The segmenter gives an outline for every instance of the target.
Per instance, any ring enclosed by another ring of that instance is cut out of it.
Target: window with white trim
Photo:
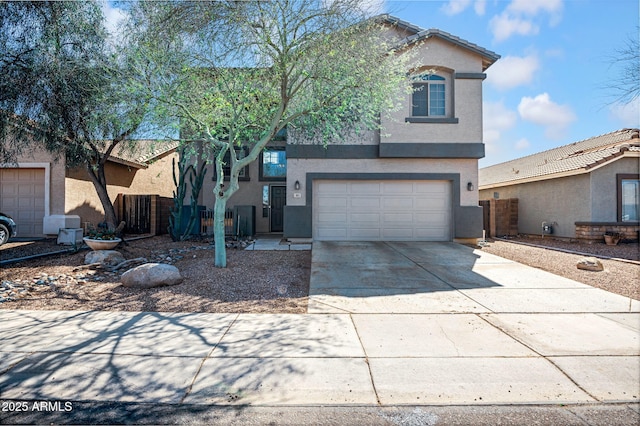
[[[426,74],[419,76],[413,78],[420,81],[413,84],[412,105],[412,117],[446,117],[446,78],[435,74]]]
[[[640,182],[639,175],[633,175],[617,174],[618,186],[618,221],[625,222],[636,222],[640,220]]]
[[[284,147],[266,147],[261,155],[260,164],[260,180],[267,181],[284,181],[286,178],[287,165],[286,156],[286,151]]]

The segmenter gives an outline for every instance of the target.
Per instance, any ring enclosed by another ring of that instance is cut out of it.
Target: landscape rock
[[[113,250],[96,250],[88,253],[85,257],[85,264],[100,263],[104,265],[113,266],[117,265],[125,261],[124,257],[120,252]]]
[[[577,264],[577,268],[579,269],[598,272],[604,270],[603,264],[597,258],[593,257],[587,257],[579,260]]]
[[[121,278],[122,285],[126,287],[145,288],[150,288],[162,286],[173,285],[181,283],[183,279],[179,272],[178,268],[172,265],[157,263],[147,263],[131,269],[124,273]]]

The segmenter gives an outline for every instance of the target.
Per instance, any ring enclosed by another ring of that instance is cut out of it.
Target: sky
[[[625,128],[640,128],[640,98],[628,105],[614,104],[615,94],[610,84],[618,77],[622,68],[613,60],[630,38],[639,38],[640,4],[639,0],[417,0],[407,1],[385,0],[367,0],[372,7],[426,29],[435,27],[499,54],[501,58],[486,71],[487,77],[483,84],[483,141],[485,145],[485,157],[479,162],[481,168]],[[104,9],[109,23],[113,28],[122,13],[107,2]]]
[[[635,0],[455,0],[446,1],[425,0],[421,1],[387,1],[382,5],[389,13],[423,28],[438,28],[499,54],[501,58],[486,71],[487,77],[483,84],[483,135],[486,157],[479,162],[481,168],[628,127],[640,127],[640,100],[625,106],[612,104],[616,94],[606,85],[616,78],[620,69],[611,63],[616,53],[625,46],[630,37],[637,37],[640,15],[639,2]]]

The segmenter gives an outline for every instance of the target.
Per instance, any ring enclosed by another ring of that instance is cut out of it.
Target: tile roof
[[[640,153],[639,129],[624,129],[566,145],[499,164],[479,169],[479,187],[490,187],[498,185],[517,183],[524,180],[541,180],[550,179],[561,173],[584,173],[597,166],[621,156],[627,152]]]
[[[162,155],[178,147],[180,141],[170,140],[137,140],[132,148],[121,145],[119,149],[117,147],[115,155],[113,152],[109,159],[111,161],[118,162],[140,168],[146,168],[149,162]]]
[[[500,58],[498,54],[447,32],[434,28],[428,29],[424,29],[416,25],[400,19],[391,15],[380,15],[380,19],[390,24],[395,25],[413,34],[406,38],[406,42],[410,44],[421,40],[436,37],[443,39],[459,46],[463,47],[476,53],[483,57],[483,68],[484,70]]]

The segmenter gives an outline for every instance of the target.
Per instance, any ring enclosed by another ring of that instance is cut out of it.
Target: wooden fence
[[[157,235],[167,233],[167,229],[169,221],[170,209],[172,205],[172,199],[168,197],[161,197],[157,195],[144,195],[118,194],[114,204],[118,221],[125,221],[126,224],[124,232],[128,234],[153,234]]]
[[[510,199],[500,199],[480,200],[479,205],[483,207],[483,227],[486,233],[486,237],[490,237],[513,236],[518,234],[518,198],[512,198]]]

